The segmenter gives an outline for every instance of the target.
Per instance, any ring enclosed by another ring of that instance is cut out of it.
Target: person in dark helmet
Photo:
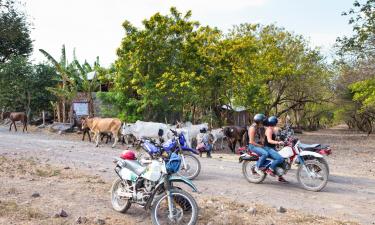
[[[276,116],[272,116],[267,119],[265,133],[265,140],[264,145],[265,145],[264,149],[266,150],[268,154],[273,160],[270,166],[266,171],[267,174],[271,176],[275,176],[274,170],[275,172],[276,167],[284,161],[283,157],[276,151],[276,145],[280,144],[284,144],[283,143],[282,141],[276,141],[276,135],[278,131],[278,129],[276,126],[278,122],[278,120]],[[279,176],[278,179],[281,182],[288,182],[281,176]]]
[[[250,151],[255,152],[259,157],[259,159],[256,164],[256,169],[261,170],[265,170],[264,164],[266,160],[269,155],[267,151],[264,148],[265,132],[264,123],[267,117],[263,114],[256,114],[253,119],[253,124],[248,128],[249,142],[248,147]]]
[[[206,128],[202,128],[201,127],[200,132],[197,136],[197,147],[196,149],[200,152],[200,156],[202,156],[202,152],[206,152],[207,156],[207,158],[212,158],[211,153],[213,147],[212,146],[210,139],[209,134],[207,134],[207,130]]]

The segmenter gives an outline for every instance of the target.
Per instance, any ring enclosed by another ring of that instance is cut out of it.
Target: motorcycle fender
[[[199,152],[196,150],[185,146],[181,146],[182,150],[185,151],[191,152],[197,155],[199,155]]]
[[[295,157],[294,161],[295,163],[299,163],[299,158],[300,157],[302,158],[302,162],[305,156],[309,156],[317,158],[322,158],[324,157],[320,154],[315,152],[307,151],[302,151],[301,153],[300,151],[299,157],[296,157]]]
[[[176,182],[180,182],[184,183],[190,187],[192,188],[193,192],[198,192],[198,191],[195,185],[188,179],[184,177],[172,175],[172,176],[169,177],[169,180],[171,183]]]

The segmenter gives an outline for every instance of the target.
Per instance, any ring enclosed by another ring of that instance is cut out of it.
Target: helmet
[[[206,131],[206,128],[201,128],[200,131],[200,133],[206,133],[207,129]]]
[[[253,119],[255,123],[259,123],[262,122],[262,123],[266,120],[266,116],[263,114],[256,114]]]
[[[278,120],[276,116],[272,116],[268,118],[267,121],[267,125],[270,126],[276,126],[276,125],[278,122]]]
[[[120,156],[122,159],[127,160],[135,160],[136,158],[135,153],[133,151],[129,150],[126,150],[122,152]]]

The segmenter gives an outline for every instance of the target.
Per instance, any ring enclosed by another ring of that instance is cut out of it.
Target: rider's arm
[[[283,144],[283,142],[281,141],[276,141],[272,139],[272,135],[273,131],[272,128],[267,128],[265,134],[266,134],[267,142],[271,144]]]
[[[250,127],[249,132],[249,144],[251,144],[255,146],[259,146],[261,147],[263,146],[255,142],[255,129],[254,127]]]

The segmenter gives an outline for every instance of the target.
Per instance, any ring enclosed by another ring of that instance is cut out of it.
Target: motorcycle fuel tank
[[[287,146],[283,147],[278,153],[284,158],[288,158],[294,155],[293,149],[291,147]]]
[[[142,177],[148,180],[155,182],[159,180],[161,176],[161,167],[162,167],[161,163],[155,160],[153,160],[147,167],[146,171],[143,175],[142,173]]]
[[[136,181],[136,180],[138,177],[135,173],[130,170],[126,168],[122,168],[119,173],[122,179],[132,181],[132,182]]]

